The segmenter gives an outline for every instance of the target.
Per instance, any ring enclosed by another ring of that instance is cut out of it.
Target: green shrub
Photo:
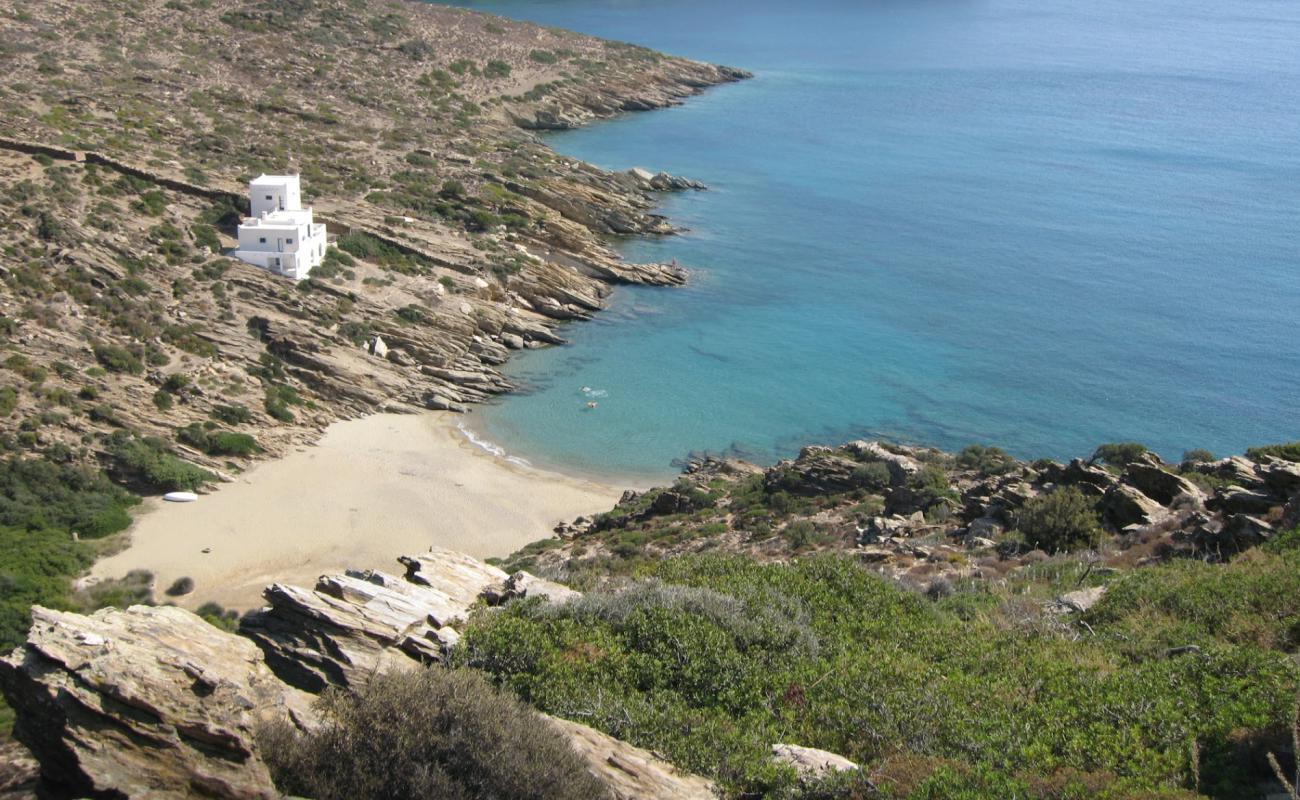
[[[1282,444],[1277,444],[1250,448],[1246,451],[1249,458],[1258,460],[1265,456],[1300,462],[1300,441]]]
[[[902,758],[922,764],[913,786],[929,781],[935,793],[908,794],[924,798],[1087,797],[1097,793],[1024,792],[1026,786],[1047,787],[1064,772],[1119,797],[1167,796],[1172,787],[1188,785],[1192,740],[1198,745],[1203,787],[1248,786],[1267,774],[1250,767],[1269,731],[1288,720],[1299,670],[1279,652],[1243,639],[1237,644],[1198,626],[1202,652],[1184,658],[1134,652],[1127,643],[1141,603],[1121,603],[1113,615],[1063,637],[1060,621],[1017,624],[948,610],[974,607],[960,594],[931,603],[841,556],[804,557],[786,564],[761,565],[742,557],[692,556],[647,563],[642,572],[658,581],[598,587],[576,601],[555,605],[529,599],[471,617],[452,661],[485,670],[542,711],[582,721],[665,756],[681,768],[714,777],[727,797],[795,797],[800,796],[795,774],[770,763],[770,744],[783,740],[838,752],[872,770]],[[1212,607],[1220,596],[1248,596],[1252,582],[1263,591],[1257,614],[1273,601],[1290,614],[1300,573],[1292,564],[1286,582],[1267,588],[1281,571],[1244,571],[1239,589],[1224,585],[1209,564],[1193,602]],[[1035,613],[1018,604],[1017,616]]]
[[[102,474],[79,467],[53,464],[46,460],[11,458],[0,463],[0,525],[35,530],[41,529],[75,531],[85,538],[98,538],[125,529],[131,521],[126,509],[139,502],[137,498],[108,481]]]
[[[557,63],[559,59],[557,55],[552,51],[540,49],[535,49],[530,51],[528,56],[530,60],[536,63],[549,65]]]
[[[246,407],[242,405],[227,405],[221,404],[214,407],[211,412],[212,418],[228,424],[243,424],[249,422],[252,418],[252,412]]]
[[[1093,546],[1098,542],[1101,534],[1099,520],[1092,501],[1075,487],[1066,487],[1030,499],[1015,515],[1015,527],[1031,546],[1051,552],[1064,551]]]
[[[1211,451],[1203,449],[1192,449],[1184,452],[1182,458],[1183,463],[1204,463],[1216,461],[1215,457]]]
[[[285,385],[271,385],[266,388],[264,403],[265,410],[273,418],[282,422],[292,422],[295,418],[288,406],[301,404],[302,400],[293,388]]]
[[[18,390],[11,386],[0,387],[0,416],[10,416],[16,409],[18,401]]]
[[[330,690],[321,697],[318,705],[325,722],[311,733],[298,733],[285,722],[262,729],[258,746],[279,791],[324,800],[377,800],[391,798],[442,798],[456,800],[508,798],[529,800],[608,797],[608,793],[564,739],[515,698],[496,690],[479,674],[435,668],[378,675],[354,694]]]
[[[225,456],[239,456],[246,457],[262,452],[262,449],[251,435],[241,433],[225,431],[220,431],[212,434],[207,451],[210,455]]]
[[[71,578],[88,568],[94,561],[91,549],[83,542],[74,541],[67,530],[31,529],[24,527],[0,527],[0,646],[0,652],[7,652],[24,641],[30,622],[30,608],[34,604],[58,608],[69,607]]]
[[[1122,467],[1137,460],[1150,451],[1144,445],[1134,442],[1124,442],[1120,443],[1110,443],[1099,445],[1091,457],[1090,462],[1100,461],[1113,466]]]
[[[174,373],[167,376],[162,387],[164,391],[174,394],[179,393],[189,386],[190,380],[188,376],[180,373]]]
[[[861,464],[853,469],[852,478],[855,485],[878,490],[891,486],[892,476],[887,464],[878,461]]]
[[[1103,600],[1086,615],[1091,624],[1109,626],[1124,640],[1126,649],[1148,655],[1158,654],[1168,648],[1189,645],[1208,646],[1218,640],[1290,653],[1300,647],[1300,549],[1273,547],[1248,551],[1227,564],[1209,564],[1199,561],[1179,560],[1130,573],[1112,582]]]
[[[152,399],[153,404],[161,411],[167,411],[173,407],[173,398],[167,391],[160,389],[153,394]]]
[[[192,491],[214,480],[215,476],[206,470],[183,460],[168,451],[162,443],[133,439],[114,446],[112,453],[117,466],[127,480],[140,484],[144,489],[163,492],[183,490]]]
[[[483,76],[491,78],[504,78],[509,76],[512,70],[510,65],[503,61],[494,59],[488,61],[483,71]]]
[[[96,359],[103,367],[113,372],[135,374],[141,374],[144,370],[144,366],[139,357],[127,349],[112,345],[97,345],[93,347],[93,352]]]
[[[982,476],[987,477],[1004,474],[1015,468],[1017,461],[999,447],[972,444],[964,448],[957,456],[957,464],[964,468],[978,471]]]

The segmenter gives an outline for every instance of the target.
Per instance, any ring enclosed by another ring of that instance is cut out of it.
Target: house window
[[[269,201],[273,200],[273,196],[271,195],[266,195],[265,198],[268,202]]]
[[[286,238],[286,242],[287,244],[291,244],[293,243],[293,239],[291,236],[290,238]]]
[[[260,237],[259,239],[259,243],[264,244],[268,241],[265,237]]]

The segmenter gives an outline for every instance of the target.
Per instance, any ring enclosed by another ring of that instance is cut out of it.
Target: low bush
[[[1120,443],[1109,443],[1098,446],[1091,457],[1090,462],[1100,461],[1115,467],[1122,467],[1137,460],[1149,451],[1146,446],[1135,442],[1124,442]]]
[[[130,524],[129,508],[140,500],[109,481],[102,474],[77,466],[55,464],[45,460],[14,457],[0,462],[0,525],[25,528],[29,530],[58,530],[75,531],[83,538],[99,538],[124,529]]]
[[[977,470],[983,477],[990,477],[1007,473],[1016,466],[1016,460],[999,447],[972,444],[964,448],[957,456],[957,463],[961,468]]]
[[[221,404],[214,407],[211,412],[211,417],[219,421],[229,424],[241,424],[249,422],[252,418],[252,412],[246,407],[242,405],[229,405]]]
[[[139,357],[127,349],[111,345],[97,345],[92,349],[96,360],[105,368],[113,372],[139,374],[144,371],[144,366]]]
[[[1152,601],[1141,596],[1147,569],[1134,575],[1132,586],[1108,596],[1086,630],[1042,614],[1041,623],[1006,625],[989,604],[966,602],[961,582],[937,588],[932,601],[907,591],[842,556],[804,557],[786,564],[761,565],[742,557],[690,556],[644,564],[645,580],[627,588],[594,589],[578,601],[552,606],[529,599],[473,615],[452,660],[484,670],[544,712],[581,720],[719,781],[724,797],[837,797],[818,794],[769,759],[772,742],[791,742],[837,752],[865,766],[867,774],[896,776],[898,782],[877,781],[884,797],[947,798],[1077,798],[1098,796],[1085,787],[1103,787],[1110,797],[1192,797],[1195,742],[1201,789],[1223,798],[1268,776],[1261,754],[1288,719],[1299,670],[1285,655],[1288,639],[1239,635],[1200,611],[1187,632],[1202,650],[1188,657],[1136,651],[1125,640],[1148,616]],[[1284,630],[1299,593],[1300,569],[1243,561],[1235,577],[1206,565],[1188,602],[1209,610],[1236,596],[1242,620],[1251,613],[1279,617],[1272,630]],[[1159,602],[1176,604],[1178,580],[1158,592]],[[1252,586],[1262,597],[1250,612]]]
[[[190,593],[194,590],[195,584],[193,579],[189,577],[182,577],[175,580],[165,591],[166,595],[173,597],[179,597]]]
[[[494,689],[480,674],[435,667],[416,671],[378,675],[355,694],[330,690],[318,701],[324,722],[311,733],[298,733],[285,722],[262,729],[258,746],[279,791],[324,800],[376,800],[392,798],[439,798],[457,800],[508,798],[530,800],[609,797],[603,785],[588,773],[583,762],[564,739],[515,698]]]
[[[128,482],[139,485],[144,490],[165,492],[183,490],[192,491],[216,479],[212,473],[175,456],[162,443],[137,439],[132,439],[115,445],[112,450],[117,468]]]
[[[1258,460],[1266,456],[1292,461],[1300,462],[1300,442],[1292,442],[1283,444],[1276,444],[1250,448],[1246,451],[1249,458]]]
[[[1098,517],[1092,502],[1075,487],[1066,487],[1031,499],[1015,514],[1014,519],[1016,529],[1030,546],[1050,552],[1066,551],[1094,546],[1102,535]]]

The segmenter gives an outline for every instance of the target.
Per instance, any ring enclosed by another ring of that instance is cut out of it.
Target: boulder
[[[1242,513],[1247,514],[1265,514],[1279,502],[1273,495],[1266,492],[1253,491],[1237,486],[1230,486],[1219,491],[1211,502],[1211,506],[1230,514]]]
[[[814,781],[823,779],[838,772],[852,771],[860,769],[858,764],[837,754],[819,749],[790,744],[773,744],[772,749],[772,757],[774,761],[794,768],[802,781]]]
[[[1283,498],[1287,498],[1296,493],[1300,492],[1300,463],[1279,460],[1275,460],[1261,469],[1264,482],[1271,491]]]
[[[37,758],[49,795],[62,796],[179,798],[197,796],[220,798],[279,798],[265,766],[256,754],[254,731],[263,721],[288,718],[303,726],[312,724],[311,698],[275,679],[254,643],[225,632],[180,608],[134,606],[124,611],[111,608],[86,616],[37,607],[32,609],[33,623],[26,643],[0,662],[0,686],[16,714],[15,734]]]
[[[585,725],[553,717],[541,715],[553,728],[567,738],[573,748],[587,763],[590,772],[607,785],[614,800],[716,800],[718,793],[714,784],[705,778],[677,771],[674,767],[648,751],[635,747]]]
[[[1240,456],[1233,456],[1218,461],[1199,463],[1192,466],[1195,471],[1221,478],[1233,484],[1251,489],[1262,488],[1263,483],[1258,474],[1256,463]]]
[[[1205,493],[1197,486],[1185,478],[1168,471],[1162,467],[1140,462],[1135,462],[1127,465],[1124,475],[1126,480],[1144,494],[1162,504],[1168,506],[1180,498],[1197,506],[1203,505],[1205,501]]]
[[[880,462],[885,464],[891,473],[891,485],[903,485],[907,479],[921,471],[921,465],[919,461],[909,456],[893,452],[879,442],[858,440],[846,444],[843,449],[859,462]]]
[[[1132,525],[1146,526],[1154,523],[1164,517],[1168,512],[1163,506],[1134,487],[1117,483],[1107,490],[1101,502],[1100,509],[1105,518],[1118,528],[1123,528]]]
[[[1044,474],[1045,478],[1054,482],[1078,487],[1087,494],[1099,495],[1103,494],[1112,486],[1118,482],[1118,478],[1105,469],[1088,463],[1077,458],[1060,470],[1059,474]]]
[[[1104,597],[1106,590],[1106,586],[1100,586],[1069,592],[1061,595],[1047,606],[1048,611],[1054,613],[1065,613],[1086,612]]]
[[[540,597],[552,603],[560,603],[581,597],[582,593],[561,584],[538,577],[526,571],[519,571],[514,573],[502,584],[486,588],[483,592],[483,598],[490,605],[500,605],[511,599],[520,599],[530,597]]]

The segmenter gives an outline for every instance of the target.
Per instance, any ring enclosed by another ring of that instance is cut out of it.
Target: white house
[[[262,175],[249,183],[251,214],[238,228],[238,248],[234,254],[236,258],[275,273],[297,280],[306,279],[313,268],[322,263],[327,245],[326,225],[313,223],[313,209],[301,207],[300,181],[298,175]]]

